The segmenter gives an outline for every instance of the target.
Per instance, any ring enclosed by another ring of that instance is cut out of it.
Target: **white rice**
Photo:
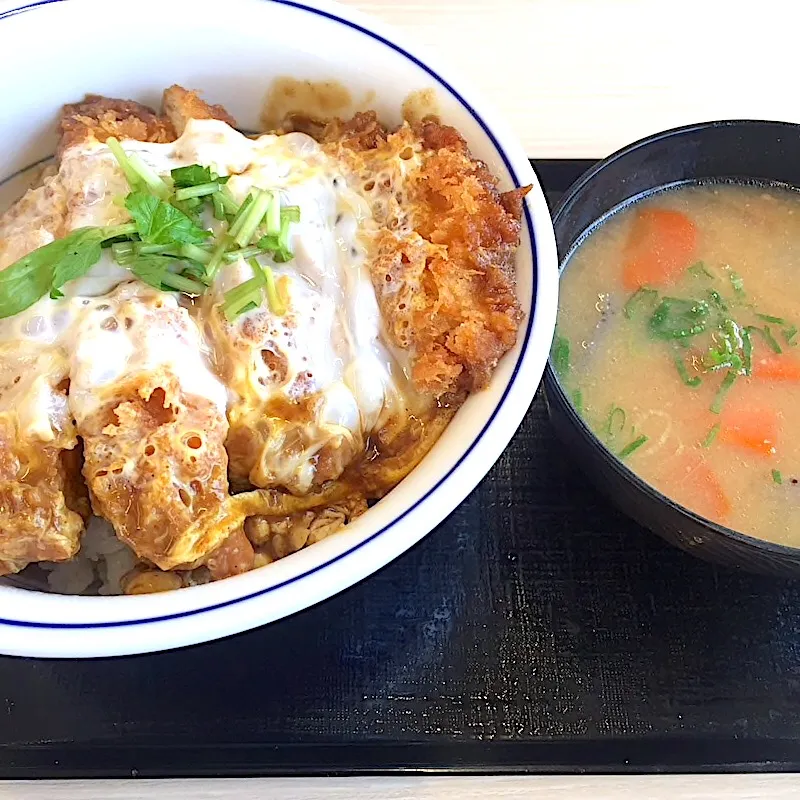
[[[70,561],[58,563],[43,562],[38,565],[46,573],[47,587],[50,591],[62,594],[85,594],[116,595],[122,593],[121,578],[137,564],[137,558],[132,550],[117,538],[110,523],[98,517],[92,517],[82,537],[80,550]]]

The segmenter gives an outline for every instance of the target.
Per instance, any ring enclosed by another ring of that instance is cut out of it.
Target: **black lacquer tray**
[[[552,437],[541,392],[509,448],[481,485],[449,519],[415,548],[370,579],[317,607],[273,625],[219,642],[158,655],[80,662],[0,658],[0,778],[340,774],[427,770],[446,772],[624,772],[800,769],[800,584],[724,571],[673,549],[619,514],[587,485]],[[552,202],[588,166],[589,162],[536,162]]]

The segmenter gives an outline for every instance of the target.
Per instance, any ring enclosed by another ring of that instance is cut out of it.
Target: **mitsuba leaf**
[[[196,164],[188,166],[176,168],[171,171],[171,175],[175,189],[191,187],[213,182],[223,184],[227,182],[230,178],[217,176],[209,167],[204,167]]]
[[[176,263],[175,260],[165,256],[155,255],[140,256],[131,263],[129,267],[130,271],[142,281],[155,288],[161,290],[163,281],[164,274],[168,271],[170,266]]]
[[[28,308],[48,293],[60,294],[59,289],[66,282],[83,276],[99,260],[101,253],[101,243],[107,234],[104,228],[83,228],[74,231],[64,238],[56,240],[28,254],[0,272],[0,317],[4,318],[15,315]]]
[[[160,244],[183,243],[200,244],[211,235],[210,231],[204,230],[197,225],[185,214],[173,206],[152,195],[139,191],[128,194],[125,204],[133,219],[141,240],[148,244]]]

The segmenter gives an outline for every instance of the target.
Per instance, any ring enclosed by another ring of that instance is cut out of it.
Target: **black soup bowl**
[[[620,150],[588,171],[566,193],[553,215],[556,239],[562,270],[571,252],[598,220],[614,208],[666,186],[710,181],[765,182],[800,187],[800,125],[761,121],[724,121],[698,124],[656,134]],[[588,478],[618,506],[623,512],[673,544],[701,558],[741,570],[790,577],[800,577],[800,549],[759,540],[710,521],[677,504],[637,476],[603,445],[575,410],[560,383],[551,358],[545,371],[544,383],[551,421],[559,438]]]

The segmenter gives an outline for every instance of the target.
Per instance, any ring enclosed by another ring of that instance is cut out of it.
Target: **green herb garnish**
[[[744,347],[744,341],[742,335],[742,331],[736,323],[730,318],[725,318],[719,323],[718,334],[719,344],[717,348],[710,349],[704,357],[704,364],[709,371],[718,371],[724,369],[741,370],[745,363],[740,353]]]
[[[122,225],[110,227],[77,229],[62,239],[58,239],[33,251],[0,272],[0,317],[5,318],[15,315],[28,308],[47,294],[57,297],[63,294],[60,290],[65,283],[83,277],[100,259],[103,243],[130,233],[130,225]]]
[[[554,366],[559,376],[565,376],[570,371],[570,347],[569,340],[562,336],[556,336],[553,346],[552,357]]]
[[[783,335],[786,342],[789,346],[796,346],[794,341],[796,337],[798,332],[798,328],[793,325],[783,330]]]
[[[770,329],[768,326],[764,326],[763,331],[763,335],[766,340],[771,348],[776,354],[782,354],[782,349],[772,334]]]
[[[741,276],[738,275],[738,273],[732,271],[730,274],[730,280],[732,287],[737,295],[741,297],[745,295],[744,286],[744,282]]]
[[[632,294],[623,307],[623,312],[626,318],[631,319],[635,316],[642,307],[648,304],[653,305],[657,298],[658,294],[657,290],[642,287]]]
[[[125,205],[133,218],[139,235],[142,241],[151,244],[164,244],[181,243],[200,244],[211,236],[211,232],[198,227],[190,218],[173,206],[154,196],[140,192],[133,192],[126,197]]]
[[[706,436],[701,444],[701,447],[708,448],[712,445],[716,438],[719,432],[720,428],[720,423],[717,423],[711,427]]]
[[[703,261],[699,261],[688,267],[687,272],[696,277],[702,276],[713,279],[714,275],[708,271],[704,262]]]
[[[743,372],[746,376],[750,376],[752,372],[752,341],[749,328],[745,327],[740,329],[740,333],[742,341],[742,353],[743,357],[742,364]]]
[[[715,290],[711,290],[708,294],[711,301],[714,306],[719,310],[723,312],[727,312],[728,308],[726,304],[719,293]]]
[[[667,339],[676,339],[694,336],[704,331],[707,327],[710,310],[708,303],[702,300],[688,300],[668,297],[663,299],[650,318],[649,327],[652,334],[658,338]]]
[[[211,282],[229,250],[238,250],[233,259],[263,254],[264,250],[252,244],[252,240],[273,233],[275,246],[270,250],[276,260],[289,260],[294,256],[289,247],[289,223],[299,221],[299,206],[280,207],[280,197],[277,191],[254,190],[241,207],[226,189],[227,177],[221,177],[210,167],[192,165],[174,169],[169,176],[161,177],[135,152],[125,152],[118,140],[111,136],[106,144],[122,170],[131,189],[127,196],[114,198],[114,203],[130,212],[132,222],[117,226],[79,229],[26,255],[0,273],[0,317],[12,316],[23,311],[45,295],[57,300],[65,295],[61,290],[64,284],[82,277],[99,261],[103,248],[109,248],[114,260],[145,282],[162,290],[179,291],[194,295],[203,293]],[[253,285],[246,303],[237,302],[234,310],[237,314],[249,304],[260,305],[264,289],[275,314],[286,313],[271,271],[256,264]],[[212,232],[203,228],[199,214],[210,203],[215,217],[223,223],[223,231],[214,239]],[[270,225],[261,227],[269,210]]]
[[[737,377],[737,375],[734,371],[729,371],[723,380],[710,407],[711,412],[716,414],[720,413],[726,397]]]
[[[645,435],[640,435],[623,448],[618,454],[619,457],[624,459],[642,446],[648,441],[648,437]]]
[[[786,320],[780,317],[775,316],[756,312],[756,316],[762,320],[771,323],[781,325],[785,325],[787,324]]]
[[[774,468],[771,472],[773,481],[778,485],[782,485],[783,481],[781,472]]]
[[[695,388],[701,385],[701,378],[698,376],[690,377],[684,359],[680,353],[674,353],[674,361],[679,375],[684,385]]]
[[[200,186],[201,185],[215,183],[223,185],[230,179],[227,177],[221,177],[214,172],[211,168],[202,166],[196,164],[188,166],[176,168],[171,170],[171,178],[176,189]]]
[[[584,410],[582,390],[577,389],[572,392],[571,397],[572,402],[573,406],[578,413],[582,415]]]

